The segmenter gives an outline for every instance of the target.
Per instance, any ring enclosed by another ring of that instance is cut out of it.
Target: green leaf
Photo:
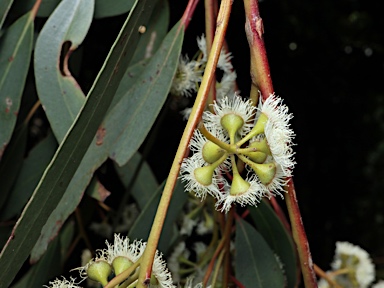
[[[109,157],[114,160],[121,166],[127,162],[137,150],[143,142],[145,138],[156,119],[166,99],[178,64],[183,38],[183,30],[177,23],[164,40],[161,46],[146,67],[145,72],[141,74],[137,82],[121,101],[110,111],[108,119],[110,123],[114,123],[113,128],[119,133]],[[124,125],[117,125],[123,121]],[[122,128],[124,133],[119,132]]]
[[[101,18],[115,16],[120,15],[126,13],[130,11],[136,0],[115,0],[111,1],[101,0],[95,0],[95,5],[94,18]],[[37,14],[38,17],[49,17],[56,7],[61,1],[59,0],[43,0],[40,8]],[[35,1],[36,0],[25,0],[20,2],[25,6],[32,7]],[[18,5],[19,10],[24,11],[25,8]]]
[[[130,65],[134,64],[142,60],[150,58],[155,53],[162,42],[167,33],[169,25],[169,20],[170,14],[168,0],[160,0],[156,5],[150,19],[150,22],[146,26],[146,32],[142,35],[143,37],[141,38],[135,53],[131,61]]]
[[[42,0],[36,16],[39,17],[49,17],[50,15],[61,1],[59,0]],[[14,7],[11,8],[18,13],[24,13],[32,8],[36,1],[37,0],[23,0],[21,1],[17,1],[14,3]]]
[[[259,233],[249,224],[240,218],[236,223],[236,232],[235,249],[236,247],[235,264],[236,278],[242,283],[244,287],[249,287],[258,288],[262,287],[269,288],[280,288],[286,286],[284,276],[275,255],[269,247],[267,243]]]
[[[0,213],[0,219],[5,220],[9,219],[20,213],[22,209],[32,194],[40,179],[44,171],[55,153],[57,147],[57,143],[53,135],[49,134],[50,135],[36,145],[30,152],[27,158],[23,162],[21,169],[11,193],[8,198],[5,206]]]
[[[59,239],[55,239],[55,240],[51,242],[45,254],[39,262],[31,267],[25,275],[16,284],[11,287],[13,288],[42,287],[49,279],[56,275],[60,274],[60,266],[57,261],[60,257],[59,250]]]
[[[94,17],[97,18],[101,18],[114,16],[123,14],[129,11],[132,7],[135,1],[133,0],[118,0],[110,1],[100,0],[96,0],[95,12]]]
[[[1,210],[6,201],[14,183],[21,169],[27,142],[28,130],[28,126],[26,123],[22,123],[15,131],[8,146],[0,163],[0,206]]]
[[[167,95],[172,78],[177,66],[181,48],[183,36],[183,29],[179,29],[180,25],[178,23],[163,41],[162,45],[146,66],[145,70],[135,79],[128,80],[135,83],[128,91],[124,91],[124,95],[119,95],[120,87],[115,97],[121,97],[119,102],[113,101],[114,105],[109,111],[107,116],[103,123],[99,128],[96,136],[83,159],[77,172],[70,183],[65,194],[59,204],[59,208],[54,211],[43,229],[42,233],[33,250],[32,259],[38,258],[45,250],[49,241],[56,235],[61,225],[74,210],[77,206],[81,199],[82,194],[92,177],[94,171],[107,159],[108,155],[115,156],[113,150],[115,143],[121,143],[121,138],[128,138],[124,135],[130,135],[132,139],[127,139],[125,148],[132,153],[126,157],[127,162],[143,141],[156,118]],[[127,77],[135,77],[135,75],[126,73]],[[146,21],[142,20],[140,26]],[[136,122],[142,122],[139,126]]]
[[[49,165],[30,200],[24,210],[22,215],[15,226],[10,239],[0,254],[0,265],[2,272],[0,276],[0,287],[8,287],[11,282],[30,253],[39,236],[43,226],[54,209],[60,209],[59,203],[77,169],[101,122],[110,104],[124,73],[123,69],[117,70],[117,66],[126,67],[130,61],[139,38],[137,31],[143,20],[147,20],[151,12],[151,5],[144,0],[140,0],[127,19],[102,68],[92,88],[82,109],[68,133],[59,147],[53,159]]]
[[[29,67],[32,49],[33,38],[34,16],[31,11],[20,18],[7,29],[5,35],[2,36],[0,43],[0,128],[0,159],[3,152],[10,139],[15,126],[19,109],[22,94],[27,74]]]
[[[60,71],[59,64],[62,47],[64,42],[70,41],[71,45],[63,61],[63,66],[67,66],[67,58],[82,42],[86,35],[91,23],[93,14],[94,4],[93,0],[86,1],[76,0],[63,0],[57,7],[45,24],[37,39],[34,57],[34,67],[37,91],[38,95],[57,140],[60,144],[85,101],[85,96],[74,78],[70,75],[69,71]]]
[[[140,209],[143,209],[157,189],[158,185],[157,181],[152,171],[147,162],[143,161],[142,163],[142,157],[138,152],[135,153],[127,164],[121,167],[115,164],[115,168],[123,184],[126,189],[130,188],[130,192],[136,201]]]
[[[43,229],[39,238],[32,251],[31,258],[35,262],[43,254],[48,244],[58,233],[62,225],[68,217],[75,209],[82,199],[83,193],[92,178],[94,172],[108,157],[111,145],[118,135],[119,130],[115,131],[115,127],[123,126],[125,122],[116,122],[114,129],[105,130],[105,124],[100,125],[95,137],[84,156],[77,171],[68,186],[66,192],[60,202],[57,209],[53,211]],[[142,37],[137,31],[138,27],[149,20],[149,16],[155,4],[152,3],[147,5],[144,18],[135,20],[136,27],[130,31],[125,33],[122,37],[128,37],[130,33],[132,37]],[[126,67],[130,61],[136,47],[132,42],[126,49],[124,57],[125,65],[119,65],[118,67]],[[125,73],[126,69],[120,68],[116,73]],[[120,103],[112,100],[111,108],[115,105],[120,105]],[[121,97],[117,91],[114,91],[116,97]],[[120,83],[126,81],[124,77]],[[122,45],[117,42],[113,45]],[[111,113],[111,109],[109,109],[108,114]],[[133,74],[124,74],[129,76]],[[116,134],[110,133],[116,132]]]
[[[61,266],[64,262],[64,258],[69,247],[74,234],[74,223],[73,221],[66,224],[60,233],[59,238],[55,239],[49,246],[46,252],[38,263],[32,266],[26,274],[22,277],[23,278],[11,287],[13,288],[19,288],[40,287],[44,284],[48,284],[47,282],[55,276],[59,275],[61,270]]]
[[[290,235],[286,230],[274,211],[272,209],[267,203],[263,201],[256,207],[251,207],[249,208],[251,216],[255,223],[259,231],[271,248],[279,257],[284,266],[284,270],[287,281],[287,287],[295,287],[297,280],[297,270],[296,272],[297,262],[293,240]]]
[[[13,2],[13,0],[4,0],[0,1],[0,31],[11,6]]]
[[[172,237],[171,236],[173,233],[174,224],[181,212],[184,205],[188,198],[188,194],[184,192],[184,185],[178,181],[173,194],[169,207],[160,238],[158,247],[159,251],[165,253],[170,247],[171,242],[169,241]],[[141,212],[128,234],[129,239],[142,239],[145,241],[148,239],[149,233],[154,219],[164,186],[164,184],[160,185],[155,193],[153,193],[151,198]]]

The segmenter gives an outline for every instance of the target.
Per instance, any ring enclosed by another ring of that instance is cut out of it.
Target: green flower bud
[[[119,256],[113,259],[112,264],[115,274],[117,275],[128,269],[131,265],[132,267],[133,262],[131,261],[126,257],[122,256]]]
[[[257,151],[255,152],[251,152],[247,153],[247,155],[253,162],[260,163],[264,163],[267,157],[267,154],[266,154],[262,152]]]
[[[233,176],[230,192],[231,195],[239,195],[243,194],[247,192],[250,186],[250,183],[244,180],[240,175],[236,173]]]
[[[112,269],[109,263],[103,260],[97,260],[97,261],[90,264],[86,272],[88,276],[89,279],[96,281],[100,283],[104,286],[108,284],[108,278],[111,273],[112,273]]]
[[[210,186],[208,185],[212,184],[212,179],[214,171],[216,167],[217,166],[207,165],[209,166],[200,167],[195,169],[194,172],[195,179],[201,184],[205,186]]]
[[[244,124],[244,120],[238,115],[231,113],[232,114],[227,114],[222,117],[221,119],[221,123],[222,127],[226,129],[228,132],[230,136],[230,138],[233,138],[233,141],[236,133]]]
[[[268,163],[262,164],[254,163],[252,164],[248,163],[246,164],[250,165],[257,175],[261,183],[267,186],[269,184],[272,182],[276,174],[276,167],[275,163]]]
[[[261,113],[252,131],[253,136],[255,136],[259,134],[264,133],[265,125],[268,120],[268,117],[263,113]]]
[[[225,152],[224,150],[214,143],[210,141],[207,141],[204,145],[202,149],[202,154],[203,158],[206,162],[211,164],[220,159],[220,158]]]
[[[257,151],[262,152],[266,154],[271,155],[271,152],[267,142],[266,138],[261,138],[263,139],[259,139],[249,144],[249,148],[255,148],[256,150]]]

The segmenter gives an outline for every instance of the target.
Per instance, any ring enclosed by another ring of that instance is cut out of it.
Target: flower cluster
[[[328,277],[342,287],[347,287],[366,288],[375,280],[375,268],[369,255],[366,251],[359,247],[348,242],[336,242],[336,249],[334,259],[331,265],[333,270],[326,273]],[[332,286],[325,279],[321,279],[317,285],[322,288],[327,288]]]
[[[133,274],[124,283],[128,285],[135,285],[138,279],[139,268],[131,267],[139,263],[137,263],[144,252],[147,243],[137,240],[130,242],[129,238],[120,236],[119,234],[115,234],[113,244],[106,241],[107,248],[102,250],[98,250],[96,257],[83,266],[72,270],[79,270],[81,278],[98,282],[104,286],[108,284],[108,279],[112,274],[117,275],[125,271],[130,268],[134,269]],[[167,268],[165,262],[162,258],[162,254],[157,251],[156,252],[152,268],[152,275],[150,281],[149,287],[169,288],[174,287],[171,274]],[[46,286],[49,288],[82,288],[76,284],[74,279],[68,280],[65,279],[61,280],[57,279],[49,284],[52,286]]]
[[[208,193],[217,199],[216,207],[222,211],[229,211],[233,202],[242,205],[256,205],[262,197],[269,197],[281,194],[287,182],[287,177],[291,176],[295,163],[293,158],[292,141],[295,133],[290,129],[289,121],[292,117],[287,108],[279,97],[272,95],[256,108],[250,100],[244,100],[236,94],[230,98],[226,97],[213,103],[213,113],[207,110],[203,115],[203,122],[195,132],[190,143],[190,148],[194,153],[191,157],[184,159],[181,168],[181,179],[186,182],[185,188],[189,191],[193,191],[198,197],[204,199]],[[245,180],[239,170],[239,158],[249,171]]]

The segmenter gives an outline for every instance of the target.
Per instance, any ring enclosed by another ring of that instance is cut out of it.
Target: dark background
[[[301,210],[314,261],[326,271],[330,268],[336,241],[347,241],[360,246],[370,253],[379,269],[377,278],[384,277],[382,270],[384,261],[383,228],[384,214],[384,124],[383,53],[384,19],[381,14],[381,1],[319,1],[265,0],[260,3],[260,11],[264,24],[264,36],[275,92],[284,99],[294,116],[292,127],[296,133],[295,148],[297,165],[294,171],[294,180]],[[244,31],[245,18],[242,1],[234,1],[226,39],[230,50],[234,56],[232,60],[238,76],[238,84],[242,96],[247,96],[250,88],[249,65],[249,50]],[[186,33],[183,51],[193,55],[197,49],[195,39],[204,32],[204,3],[200,3]],[[171,11],[171,23],[176,23],[186,5],[186,1],[170,1]],[[166,178],[167,170],[162,169],[159,175]]]

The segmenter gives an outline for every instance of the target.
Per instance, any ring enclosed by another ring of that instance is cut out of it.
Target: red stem
[[[285,198],[288,210],[289,215],[292,225],[292,232],[293,238],[297,246],[305,287],[312,287],[317,288],[317,282],[314,269],[314,263],[313,265],[310,249],[299,208],[295,190],[294,185],[292,178],[290,178],[287,186],[286,187],[288,194]]]
[[[188,4],[181,19],[181,21],[184,26],[184,31],[186,30],[189,24],[192,19],[193,14],[197,5],[199,1],[200,0],[189,0]]]
[[[285,227],[287,231],[291,232],[291,228],[289,223],[285,215],[280,206],[277,202],[275,198],[272,197],[270,200],[271,204],[274,209],[274,210],[278,217]]]
[[[267,56],[263,39],[263,22],[259,12],[258,0],[244,0],[244,4],[246,15],[246,20],[245,29],[250,48],[251,62],[251,72],[252,84],[250,98],[256,103],[258,95],[258,90],[260,91],[264,100],[274,93]],[[286,189],[289,191],[287,197],[285,197],[291,223],[293,237],[297,247],[303,275],[305,287],[310,288],[316,288],[317,284],[311,255],[308,242],[302,220],[292,179],[290,179]]]

